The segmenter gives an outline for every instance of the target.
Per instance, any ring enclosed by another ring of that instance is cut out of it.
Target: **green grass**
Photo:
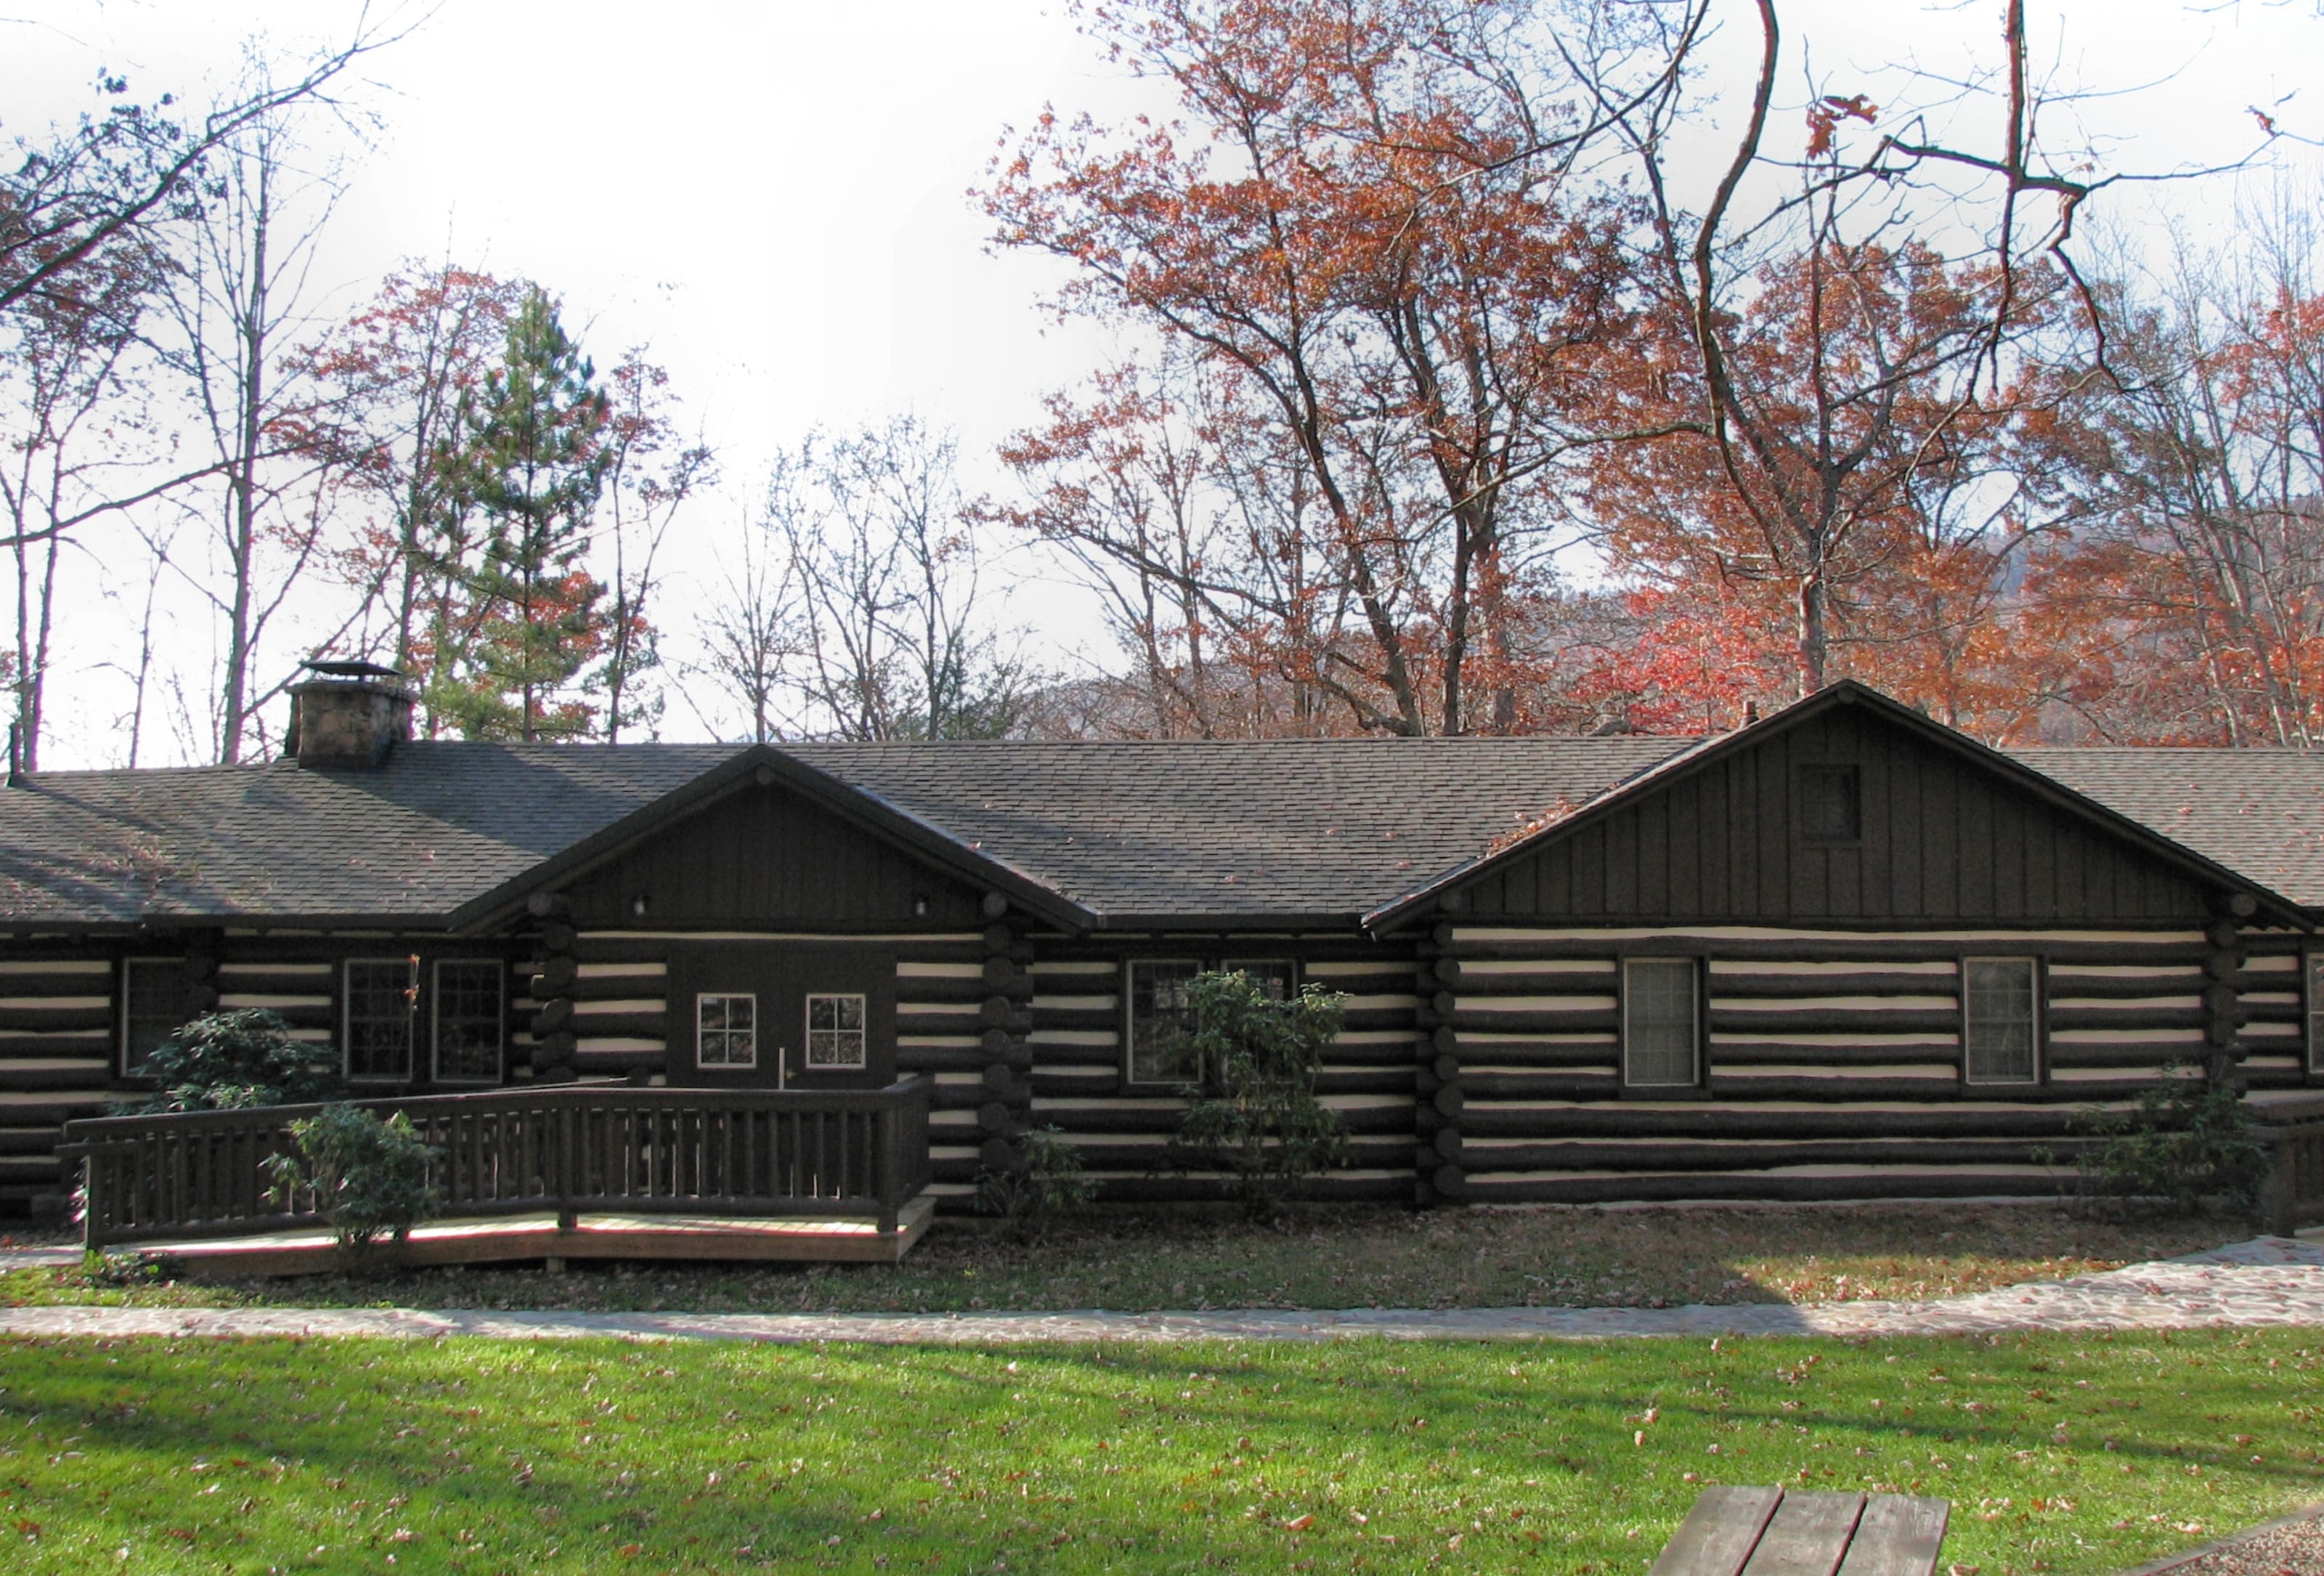
[[[1806,1484],[1941,1494],[1957,1507],[1944,1560],[1958,1571],[2104,1573],[2275,1515],[2324,1493],[2324,1352],[2312,1332],[1835,1342],[1794,1341],[974,1350],[386,1341],[40,1341],[0,1345],[0,1565],[14,1572],[347,1571],[535,1571],[789,1570],[980,1571],[1641,1571],[1704,1481]]]
[[[0,1304],[97,1302],[224,1305],[267,1304],[792,1312],[1082,1308],[1611,1305],[1930,1298],[2183,1253],[2249,1234],[2246,1223],[2220,1220],[2124,1222],[2041,1207],[1918,1206],[1812,1210],[1763,1207],[1677,1210],[1503,1209],[1437,1212],[1353,1208],[1305,1210],[1280,1228],[1184,1213],[1111,1213],[1059,1232],[1040,1247],[1019,1247],[965,1223],[942,1222],[900,1267],[655,1267],[544,1275],[536,1266],[206,1286],[183,1283],[93,1284],[76,1270],[0,1273]]]

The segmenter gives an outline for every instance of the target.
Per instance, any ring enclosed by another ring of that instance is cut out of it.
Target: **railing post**
[[[2273,1236],[2290,1237],[2295,1229],[2296,1154],[2292,1132],[2284,1127],[2256,1127],[2255,1136],[2270,1147],[2271,1165],[2262,1200],[2263,1230]]]
[[[878,1230],[882,1235],[893,1235],[899,1228],[902,1170],[902,1101],[891,1092],[881,1098],[876,1117],[879,1219]]]
[[[574,1170],[577,1147],[572,1129],[574,1113],[570,1104],[560,1102],[556,1110],[556,1120],[553,1127],[554,1162],[558,1203],[558,1223],[560,1230],[573,1230],[578,1223],[575,1202],[577,1188]]]

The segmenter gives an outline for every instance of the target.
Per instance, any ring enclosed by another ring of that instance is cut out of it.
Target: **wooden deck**
[[[437,1220],[414,1230],[405,1244],[379,1243],[371,1264],[401,1268],[542,1260],[556,1267],[569,1260],[657,1260],[890,1263],[899,1261],[927,1231],[934,1212],[934,1198],[924,1194],[902,1206],[896,1231],[882,1233],[872,1219],[742,1217],[583,1213],[565,1229],[554,1213]],[[140,1243],[138,1252],[170,1261],[189,1274],[222,1277],[293,1276],[334,1272],[346,1267],[330,1233],[309,1229],[264,1232],[238,1237]]]
[[[1648,1576],[1931,1576],[1936,1568],[1949,1516],[1948,1500],[1889,1494],[1784,1490],[1781,1488],[1713,1487],[1704,1489]]]

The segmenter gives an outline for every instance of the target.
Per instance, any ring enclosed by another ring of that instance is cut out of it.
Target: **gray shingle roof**
[[[811,744],[788,747],[792,756],[1110,918],[1357,915],[1385,905],[1469,860],[1523,825],[1576,807],[1696,746],[1685,738],[1309,740],[1193,743]],[[281,761],[233,768],[41,774],[27,787],[0,791],[0,923],[19,926],[232,917],[282,922],[360,917],[429,926],[737,757],[733,745],[534,746],[423,742],[404,746],[379,770],[317,770]],[[2324,909],[2324,751],[2032,748],[2011,752],[2026,764],[2298,902]]]
[[[1178,915],[1360,915],[1481,852],[1490,842],[1558,806],[1585,801],[1692,743],[1681,738],[1357,739],[1170,742],[823,744],[791,747],[796,758],[938,826],[1093,909],[1111,917]]]
[[[794,757],[934,826],[1088,908],[1111,915],[1356,914],[1478,853],[1491,839],[1565,799],[1577,804],[1685,745],[1676,739],[1278,741],[1207,744],[1084,743],[829,744],[791,746]],[[28,788],[0,791],[0,920],[17,925],[233,916],[283,920],[362,916],[430,924],[735,757],[735,745],[529,746],[421,742],[400,747],[380,770],[315,770],[287,763],[166,770],[41,773]]]
[[[14,924],[123,922],[152,917],[235,916],[302,917],[367,915],[429,922],[688,781],[735,751],[732,746],[622,746],[619,750],[422,742],[401,746],[379,770],[316,770],[283,761],[236,767],[40,773],[26,787],[0,790],[0,918]]]
[[[2324,751],[2261,748],[2043,747],[2006,751],[2028,766],[2307,908],[2324,908]]]

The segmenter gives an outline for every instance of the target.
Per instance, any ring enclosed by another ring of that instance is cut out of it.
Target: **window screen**
[[[1800,770],[1800,806],[1802,836],[1807,842],[1839,843],[1859,841],[1861,834],[1860,782],[1858,769],[1852,766],[1808,766]]]
[[[1202,971],[1200,962],[1183,959],[1139,959],[1128,963],[1127,1052],[1129,1081],[1134,1083],[1184,1084],[1194,1080],[1197,1071],[1184,1038],[1185,985]]]
[[[2310,1072],[2324,1074],[2324,950],[2310,954],[2307,960],[2307,1045],[2308,1063]]]
[[[410,1078],[420,968],[416,957],[388,960],[351,960],[346,965],[344,1009],[346,1075],[355,1081],[406,1081]]]
[[[123,1067],[125,1074],[134,1075],[143,1071],[145,1063],[153,1050],[171,1037],[188,1018],[185,963],[180,959],[137,958],[124,961]]]
[[[1626,1083],[1641,1086],[1692,1085],[1698,1080],[1698,1008],[1696,963],[1692,959],[1631,959],[1625,963],[1623,1000],[1624,1075]]]
[[[866,1066],[866,998],[860,994],[810,994],[806,998],[807,1023],[806,1066],[810,1069],[857,1069]]]
[[[503,1052],[505,1019],[503,964],[496,960],[442,960],[434,964],[435,1077],[446,1083],[497,1083],[503,1077]]]
[[[2033,1083],[2037,1077],[2036,965],[2034,959],[1969,959],[1965,961],[1965,1039],[1968,1079],[1977,1083]]]
[[[697,996],[696,1063],[701,1067],[751,1068],[757,1064],[755,1029],[756,995],[746,993],[705,993]]]

